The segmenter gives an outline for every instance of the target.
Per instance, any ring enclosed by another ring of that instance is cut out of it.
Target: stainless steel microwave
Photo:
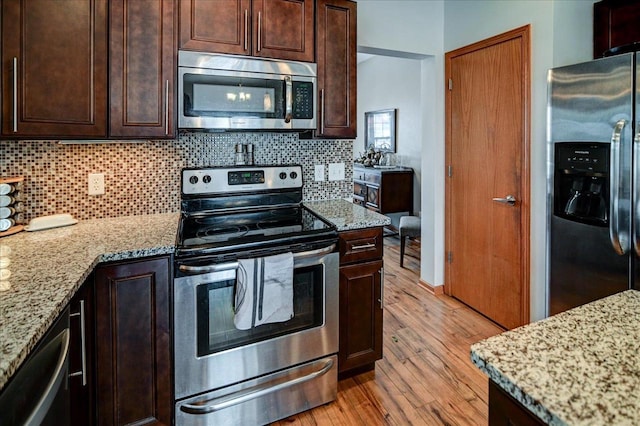
[[[178,51],[178,127],[182,129],[223,130],[304,130],[316,128],[317,95],[317,66],[313,63],[295,62],[249,57],[186,51]]]

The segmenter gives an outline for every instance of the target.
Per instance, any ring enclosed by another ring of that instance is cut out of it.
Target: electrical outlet
[[[317,181],[325,181],[325,166],[322,164],[318,164],[320,165],[315,165],[315,171],[314,180]]]
[[[88,176],[88,195],[103,195],[105,192],[105,188],[104,173],[90,173]]]
[[[330,162],[328,172],[329,170],[329,181],[335,181],[344,180],[345,178],[345,164],[343,163],[331,163]]]

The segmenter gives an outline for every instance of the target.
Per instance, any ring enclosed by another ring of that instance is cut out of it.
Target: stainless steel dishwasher
[[[9,382],[0,393],[0,425],[68,425],[70,421],[70,398],[68,382],[69,324],[69,312],[67,308],[35,348]]]

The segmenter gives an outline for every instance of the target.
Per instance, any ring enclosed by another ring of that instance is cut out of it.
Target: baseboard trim
[[[440,295],[444,294],[444,287],[443,285],[435,286],[421,279],[419,279],[418,284],[426,290],[432,294],[437,296]]]

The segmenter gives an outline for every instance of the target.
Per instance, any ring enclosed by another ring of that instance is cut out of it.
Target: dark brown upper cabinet
[[[2,24],[2,133],[3,137],[103,137],[106,133],[107,47],[107,3],[103,0],[72,1],[68,0],[1,0]]]
[[[154,137],[163,138],[175,136],[175,99],[176,57],[175,50],[177,35],[176,0],[110,0],[110,30],[109,41],[110,71],[109,76],[110,92],[109,101],[110,111],[109,136],[114,137]]]
[[[176,0],[92,0],[82,1],[60,0],[2,0],[2,136],[6,138],[41,138],[100,139],[163,138],[175,136],[174,95],[177,32]]]
[[[594,39],[594,58],[602,58],[608,50],[614,48],[620,53],[638,50],[640,41],[640,5],[640,1],[618,0],[604,0],[594,4],[594,19],[593,23]]]
[[[355,138],[357,134],[356,98],[357,86],[356,39],[357,35],[356,16],[356,3],[348,0],[318,0],[316,25],[319,107],[317,137],[326,138]]]
[[[278,59],[314,62],[314,2],[310,0],[184,0],[180,2],[179,16],[180,28],[179,49],[218,53],[246,55]]]

